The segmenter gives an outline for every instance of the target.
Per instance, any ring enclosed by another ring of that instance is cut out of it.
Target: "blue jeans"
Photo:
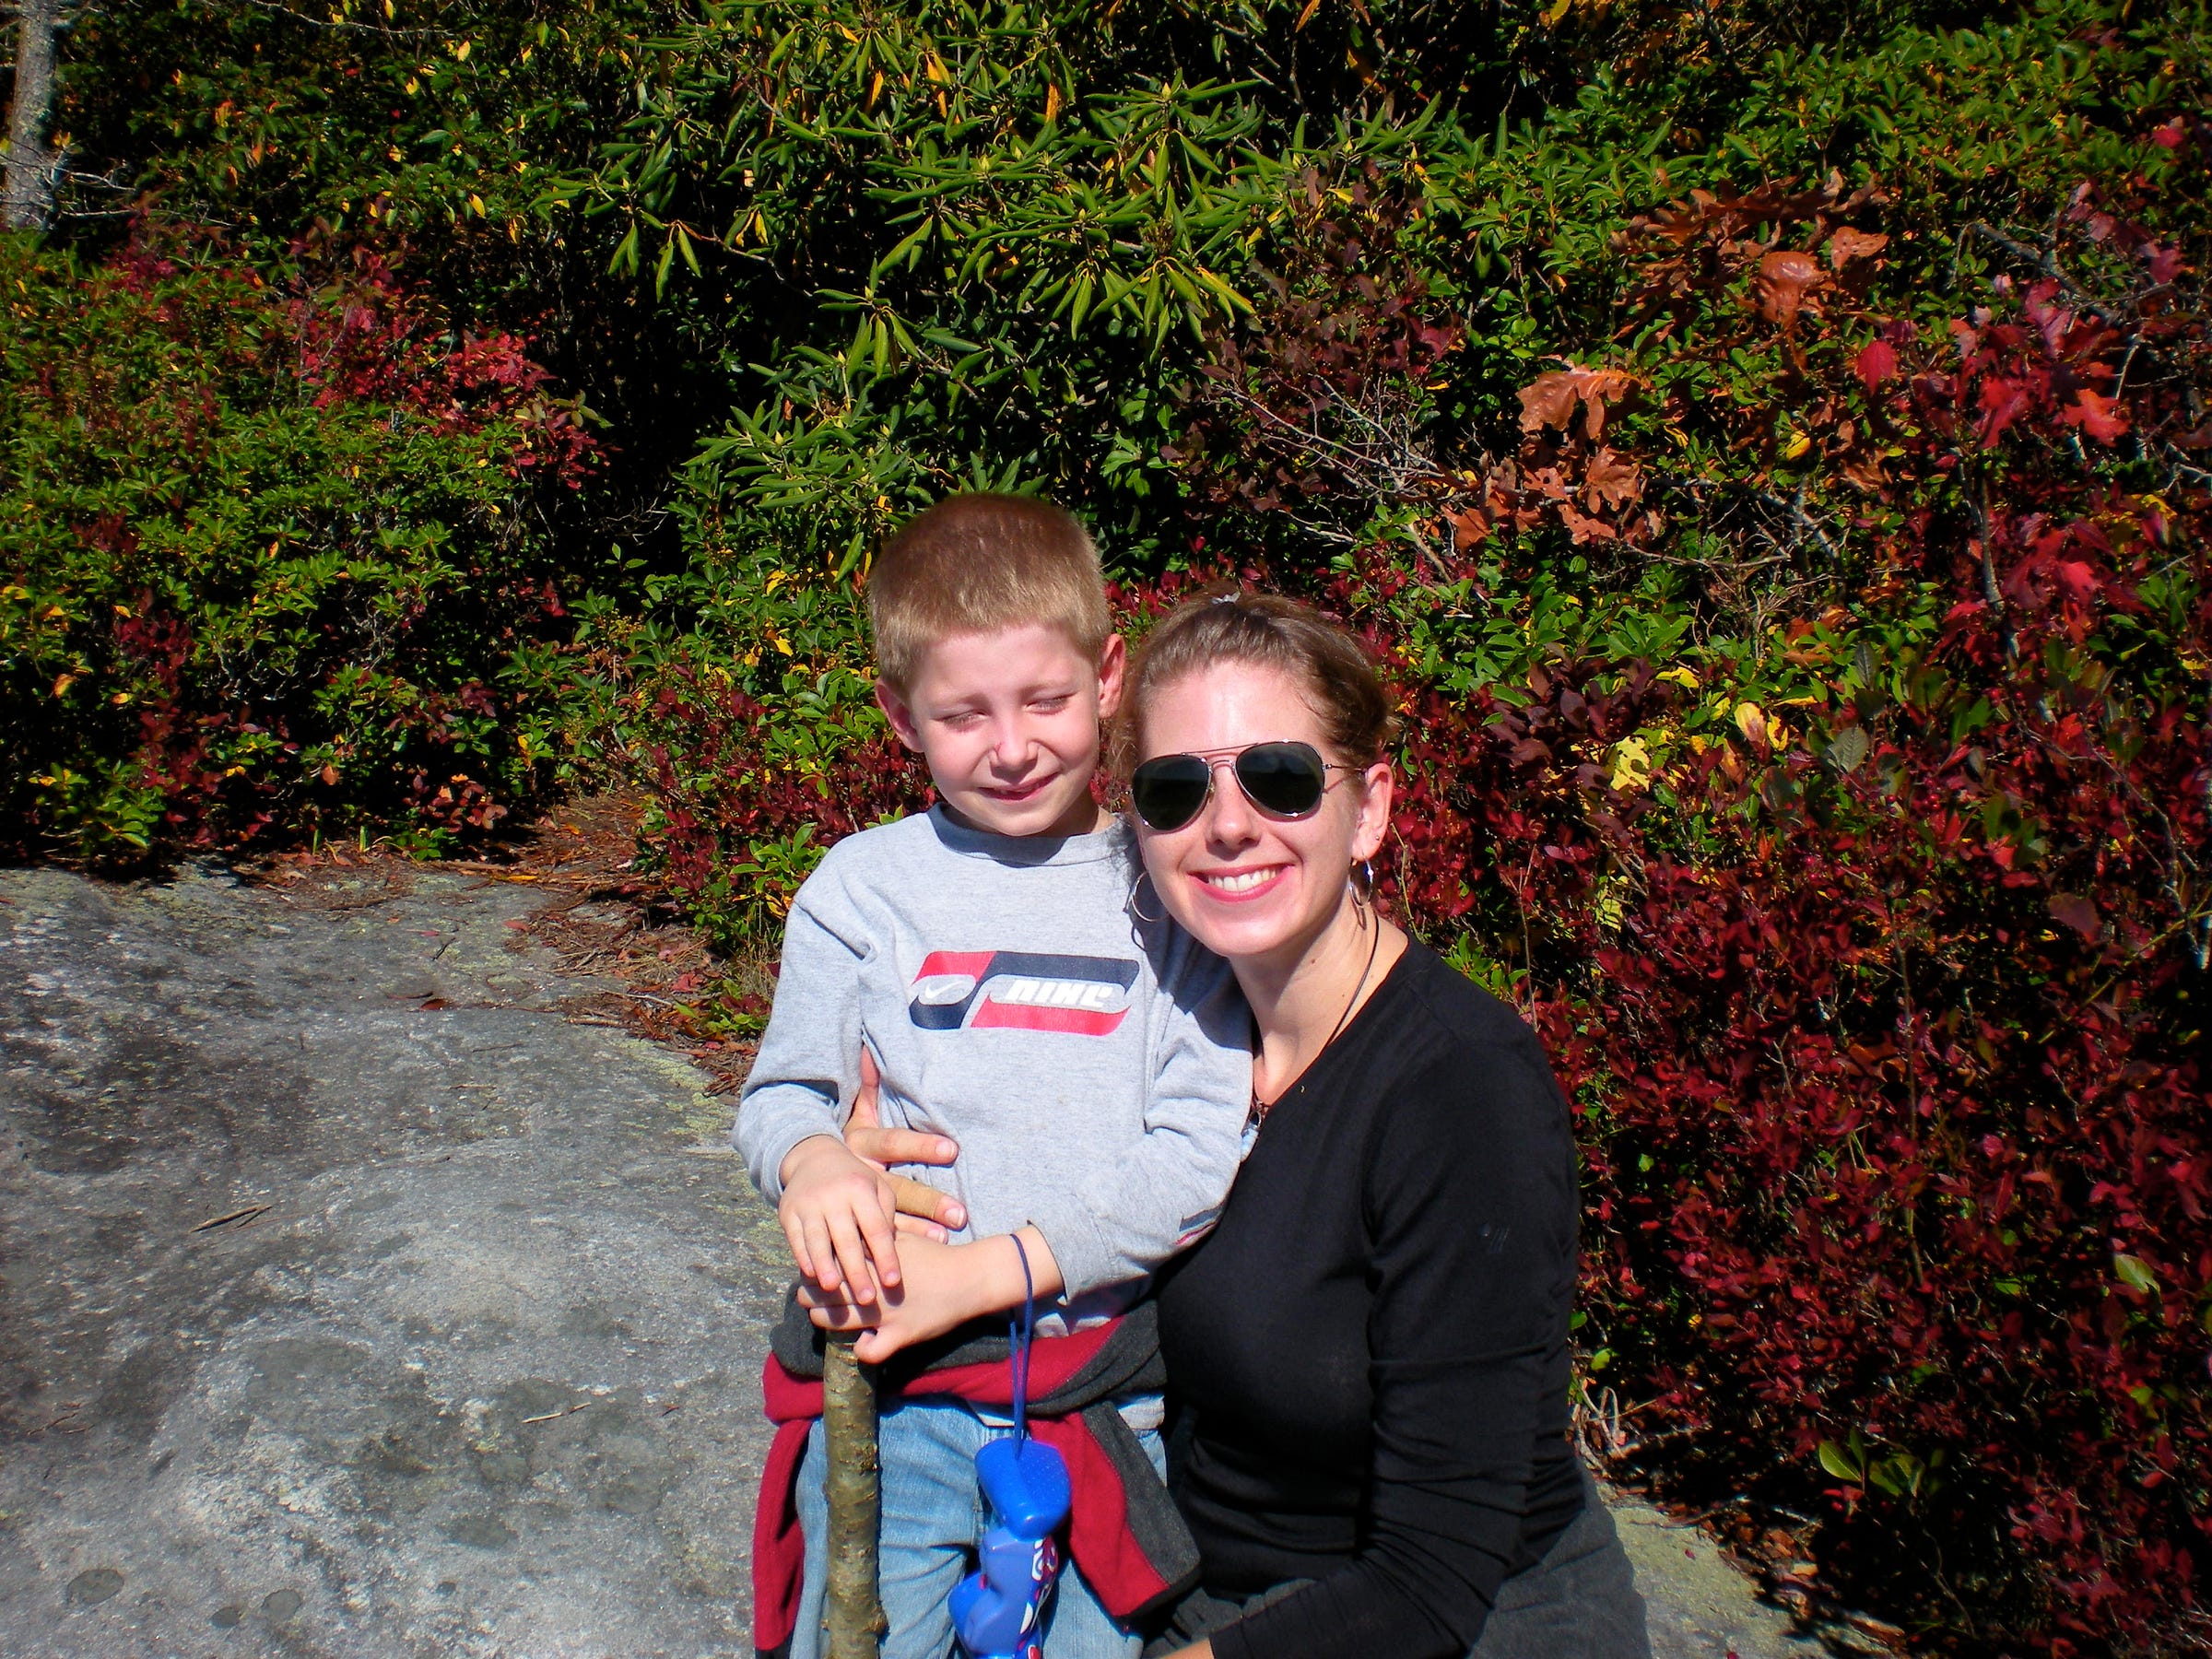
[[[879,1423],[881,1477],[880,1593],[888,1625],[882,1659],[944,1659],[955,1647],[947,1599],[973,1565],[973,1552],[989,1521],[972,1460],[983,1443],[1009,1433],[955,1400],[907,1401],[885,1410]],[[1142,1641],[1112,1619],[1070,1560],[1064,1566],[1044,1624],[1043,1649],[1048,1659],[1136,1659]],[[818,1659],[826,1559],[827,1508],[823,1487],[823,1429],[815,1422],[797,1479],[797,1507],[805,1541],[805,1578],[790,1659]],[[1164,1469],[1164,1453],[1157,1428],[1137,1433],[1157,1471]]]

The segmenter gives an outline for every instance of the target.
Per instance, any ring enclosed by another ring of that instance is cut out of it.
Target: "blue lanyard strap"
[[[1026,1251],[1018,1232],[1009,1235],[1018,1254],[1026,1290],[1018,1317],[1009,1319],[1011,1352],[1014,1435],[1018,1441],[1026,1437],[1027,1394],[1034,1319],[1034,1284]]]

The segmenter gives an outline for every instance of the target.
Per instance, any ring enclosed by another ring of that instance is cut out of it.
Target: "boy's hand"
[[[777,1210],[797,1268],[805,1278],[827,1291],[848,1293],[857,1303],[873,1304],[881,1291],[899,1286],[900,1276],[894,1232],[895,1194],[888,1175],[851,1152],[834,1135],[808,1136],[788,1154],[779,1173],[783,1191]]]
[[[910,1235],[898,1240],[903,1283],[872,1304],[848,1293],[803,1283],[797,1298],[816,1325],[828,1330],[860,1330],[854,1355],[864,1362],[877,1364],[901,1349],[938,1335],[970,1321],[1018,1306],[1026,1289],[1042,1302],[1059,1296],[1065,1282],[1048,1245],[1034,1227],[1020,1230],[1030,1268],[1025,1283],[1020,1256],[1008,1235],[997,1235],[967,1244],[945,1245]]]
[[[801,1284],[798,1299],[817,1325],[830,1330],[860,1330],[853,1352],[863,1363],[879,1363],[903,1348],[939,1335],[991,1310],[980,1305],[971,1255],[981,1245],[944,1245],[912,1234],[900,1237],[896,1246],[904,1265],[900,1284],[873,1303],[815,1284]],[[983,1246],[1004,1243],[995,1240],[982,1241]]]

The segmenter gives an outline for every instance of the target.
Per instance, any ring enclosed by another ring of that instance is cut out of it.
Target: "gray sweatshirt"
[[[967,1240],[1037,1225],[1063,1272],[1068,1327],[1119,1312],[1143,1293],[1145,1277],[1212,1225],[1240,1162],[1251,1092],[1249,1016],[1226,964],[1169,923],[1141,921],[1127,904],[1139,865],[1124,828],[1067,838],[1009,838],[961,827],[939,808],[847,837],[830,851],[793,901],[772,1014],[744,1089],[734,1138],[763,1195],[777,1202],[782,1159],[805,1137],[839,1132],[858,1090],[858,1055],[865,1041],[880,1068],[883,1124],[953,1136],[960,1153],[952,1169],[908,1171],[951,1191],[968,1209]]]

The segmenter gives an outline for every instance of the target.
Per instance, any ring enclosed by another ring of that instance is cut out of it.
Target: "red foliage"
[[[2212,937],[2212,754],[2203,696],[2212,648],[2212,494],[2186,459],[2202,445],[2205,331],[2177,293],[2171,252],[2081,200],[2075,221],[2135,261],[2136,285],[2102,301],[2036,279],[2003,314],[1977,311],[1939,341],[1890,324],[1847,364],[1864,404],[1830,440],[1843,466],[1879,448],[1893,579],[1936,578],[1955,600],[1939,639],[1910,665],[1833,665],[1831,728],[1815,746],[1774,753],[1762,728],[1678,763],[1658,782],[1666,805],[1614,788],[1604,757],[1620,736],[1664,722],[1661,687],[1637,667],[1585,662],[1533,677],[1527,707],[1419,698],[1406,749],[1397,900],[1430,932],[1475,931],[1507,961],[1587,1124],[1588,1307],[1653,1411],[1786,1502],[1825,1478],[1833,1518],[1823,1554],[1906,1603],[1922,1596],[1986,1641],[2050,1652],[2206,1650],[2212,1545],[2212,1096],[2202,1032]],[[2183,461],[2141,494],[2079,445]]]
[[[708,924],[733,936],[756,926],[760,905],[781,912],[787,905],[810,860],[777,860],[771,847],[804,829],[815,846],[824,846],[872,823],[928,805],[927,776],[881,723],[856,712],[833,741],[822,742],[806,765],[776,754],[776,716],[758,700],[709,676],[685,672],[653,694],[650,718],[657,738],[644,752],[655,811],[641,838],[673,887],[691,900]]]
[[[418,410],[443,430],[477,432],[498,421],[512,424],[519,436],[507,465],[512,474],[536,468],[571,488],[580,487],[601,458],[599,445],[579,424],[574,406],[550,395],[551,376],[527,356],[529,342],[506,332],[443,337],[428,327],[428,315],[382,254],[357,246],[322,293],[295,295],[288,306],[299,334],[300,374],[320,407],[340,401],[375,402]]]
[[[2182,254],[2085,188],[2042,247],[1975,229],[2024,278],[1997,277],[1990,304],[1936,330],[1872,312],[1880,194],[1827,186],[1698,196],[1630,229],[1629,325],[1665,370],[1764,352],[1796,447],[1764,398],[1665,409],[1807,484],[1759,485],[1802,523],[1806,500],[1853,528],[1862,615],[1929,583],[1950,599],[1939,634],[1901,662],[1826,659],[1826,730],[1777,750],[1766,723],[1616,788],[1616,744],[1675,728],[1671,688],[1637,663],[1558,662],[1506,700],[1408,684],[1397,847],[1383,889],[1424,934],[1475,938],[1541,1030],[1584,1122],[1590,1347],[1612,1350],[1603,1382],[1635,1391],[1643,1423],[1730,1484],[1825,1516],[1819,1553],[1831,1589],[1925,1617],[1987,1652],[2212,1652],[2212,1090],[2203,1030],[2212,954],[2212,567],[2207,312]],[[1360,355],[1311,343],[1412,338],[1412,321],[1375,303],[1387,288],[1263,319],[1271,334],[1227,352],[1193,462],[1218,472],[1218,495],[1306,514],[1331,489],[1368,511],[1378,477],[1432,509],[1461,548],[1494,531],[1561,524],[1578,540],[1648,541],[1663,530],[1641,501],[1633,407],[1646,385],[1627,370],[1566,365],[1522,389],[1522,452],[1472,470],[1421,469],[1418,444],[1352,458],[1330,412],[1385,412]],[[1364,553],[1326,591],[1352,621],[1381,630],[1409,576]],[[1818,670],[1809,618],[1790,645]]]

